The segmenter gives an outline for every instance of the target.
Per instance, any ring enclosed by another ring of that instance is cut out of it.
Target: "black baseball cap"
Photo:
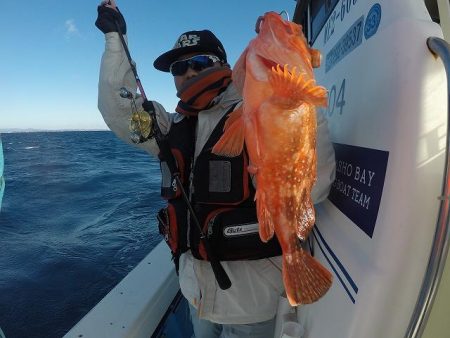
[[[170,65],[182,55],[197,52],[208,52],[212,53],[218,57],[224,62],[227,62],[226,52],[220,40],[209,30],[202,30],[200,31],[189,31],[182,34],[180,36],[171,50],[160,55],[153,63],[154,67],[160,71],[169,72]]]

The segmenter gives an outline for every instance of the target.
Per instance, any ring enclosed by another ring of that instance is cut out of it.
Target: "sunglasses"
[[[187,59],[176,61],[171,64],[169,68],[170,72],[173,76],[179,76],[184,75],[189,68],[199,72],[205,69],[213,66],[215,62],[219,62],[220,58],[216,56],[212,55],[196,55]]]

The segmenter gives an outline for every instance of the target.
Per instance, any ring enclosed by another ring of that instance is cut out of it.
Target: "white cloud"
[[[65,21],[66,35],[68,37],[75,35],[79,35],[79,33],[78,28],[77,28],[74,20],[73,19],[69,19]]]

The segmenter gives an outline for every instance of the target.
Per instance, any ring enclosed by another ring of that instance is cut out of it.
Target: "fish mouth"
[[[257,62],[254,62],[252,69],[252,72],[256,79],[260,80],[261,81],[266,81],[269,74],[272,70],[272,69],[276,69],[280,65],[284,72],[291,74],[290,68],[292,71],[292,67],[286,68],[283,67],[285,66],[277,62],[270,58],[267,58],[263,56],[259,55],[257,55]]]
[[[266,58],[262,56],[258,56],[263,67],[268,70],[277,69],[278,64],[285,72],[287,72],[290,76],[292,73],[292,69],[298,67],[292,66],[291,66],[288,64],[282,64],[271,59]]]
[[[253,64],[253,67],[251,67],[252,71],[251,71],[255,77],[257,79],[261,81],[267,81],[268,75],[272,69],[277,67],[278,63],[272,60],[273,59],[266,58],[260,55],[257,55],[257,58]]]
[[[274,67],[276,67],[279,63],[276,62],[272,60],[259,55],[258,57],[262,65],[266,68],[270,70],[271,69]]]

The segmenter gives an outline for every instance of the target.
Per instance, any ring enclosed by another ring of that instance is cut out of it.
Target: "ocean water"
[[[46,132],[2,134],[5,162],[4,166],[6,185],[0,217],[0,326],[8,338],[46,338],[61,337],[75,324],[133,268],[152,250],[160,240],[155,219],[156,212],[164,204],[159,195],[160,176],[158,162],[149,155],[122,142],[109,131],[95,132]]]

